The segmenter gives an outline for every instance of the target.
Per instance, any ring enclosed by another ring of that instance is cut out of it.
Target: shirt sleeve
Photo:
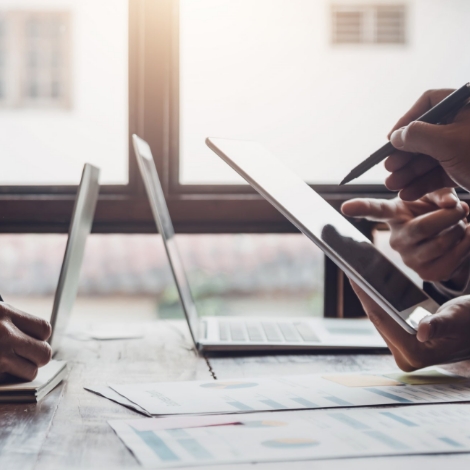
[[[437,292],[443,295],[449,299],[455,298],[464,295],[470,294],[470,271],[467,276],[467,280],[464,288],[460,290],[453,289],[452,287],[447,286],[445,282],[436,282],[432,283]]]

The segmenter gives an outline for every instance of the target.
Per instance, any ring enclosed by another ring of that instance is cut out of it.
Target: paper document
[[[109,387],[105,385],[100,386],[88,386],[84,387],[84,389],[108,399],[147,416],[151,416],[148,412],[143,409],[123,396],[119,394]]]
[[[57,386],[65,377],[67,373],[66,362],[64,361],[51,360],[48,364],[40,368],[37,376],[33,381],[27,382],[12,378],[9,382],[0,383],[0,402],[15,403],[15,402],[32,403],[39,401]]]
[[[111,388],[152,415],[227,413],[284,410],[407,404],[457,402],[470,401],[470,380],[447,372],[443,370],[434,368],[410,374],[391,372],[344,374],[322,374],[265,378],[247,378],[224,380],[119,385],[110,384]]]
[[[307,460],[388,455],[424,454],[470,452],[470,436],[468,425],[470,421],[470,404],[407,407],[340,410],[327,410],[239,414],[234,424],[234,415],[130,420],[108,422],[144,467],[159,468],[179,466],[219,465],[232,463]]]

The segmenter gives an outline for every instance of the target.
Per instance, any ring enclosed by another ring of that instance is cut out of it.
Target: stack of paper
[[[93,391],[149,415],[158,416],[192,414],[231,413],[284,410],[332,408],[386,405],[403,405],[460,402],[470,401],[470,380],[447,372],[441,369],[434,368],[411,374],[392,372],[379,372],[348,374],[323,374],[261,378],[246,378],[223,380],[164,383],[155,383],[120,385],[114,384],[99,389],[89,388]]]
[[[440,405],[413,407],[377,408],[346,410],[329,410],[259,413],[168,418],[110,421],[111,426],[140,462],[145,467],[160,468],[179,466],[217,465],[233,463],[308,460],[351,457],[470,452],[470,435],[468,431],[470,416],[470,405]]]
[[[67,371],[65,361],[58,361],[54,360],[40,369],[35,380],[28,382],[23,382],[13,379],[7,383],[0,383],[0,403],[33,403],[37,402],[47,395],[51,391],[65,378]]]

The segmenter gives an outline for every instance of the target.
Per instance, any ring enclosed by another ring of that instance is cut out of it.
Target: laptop
[[[69,229],[68,238],[57,287],[55,294],[51,318],[52,334],[49,340],[53,353],[56,353],[63,338],[76,297],[78,288],[79,278],[87,237],[90,233],[99,192],[99,169],[91,164],[85,164],[75,201],[71,223]]]
[[[137,136],[133,134],[133,142],[139,168],[141,172],[155,222],[163,241],[184,312],[194,344],[201,351],[243,352],[248,351],[295,351],[357,349],[365,350],[386,348],[386,344],[370,322],[358,319],[333,319],[302,317],[296,318],[290,317],[282,318],[229,316],[201,317],[196,307],[185,270],[177,246],[175,234],[163,191],[149,145]]]

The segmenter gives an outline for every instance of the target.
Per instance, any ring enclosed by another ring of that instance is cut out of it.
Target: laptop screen
[[[87,237],[91,230],[99,189],[99,169],[89,164],[85,164],[75,202],[67,243],[62,265],[57,289],[55,295],[51,321],[53,333],[50,339],[51,349],[55,352],[66,329],[71,311],[76,298],[80,273]]]
[[[134,146],[139,166],[144,182],[149,199],[152,212],[159,231],[162,237],[169,260],[172,271],[182,304],[185,315],[189,325],[193,341],[196,345],[199,335],[199,321],[195,304],[181,258],[177,247],[174,230],[164,195],[163,191],[149,145],[145,141],[134,135],[133,138]]]

